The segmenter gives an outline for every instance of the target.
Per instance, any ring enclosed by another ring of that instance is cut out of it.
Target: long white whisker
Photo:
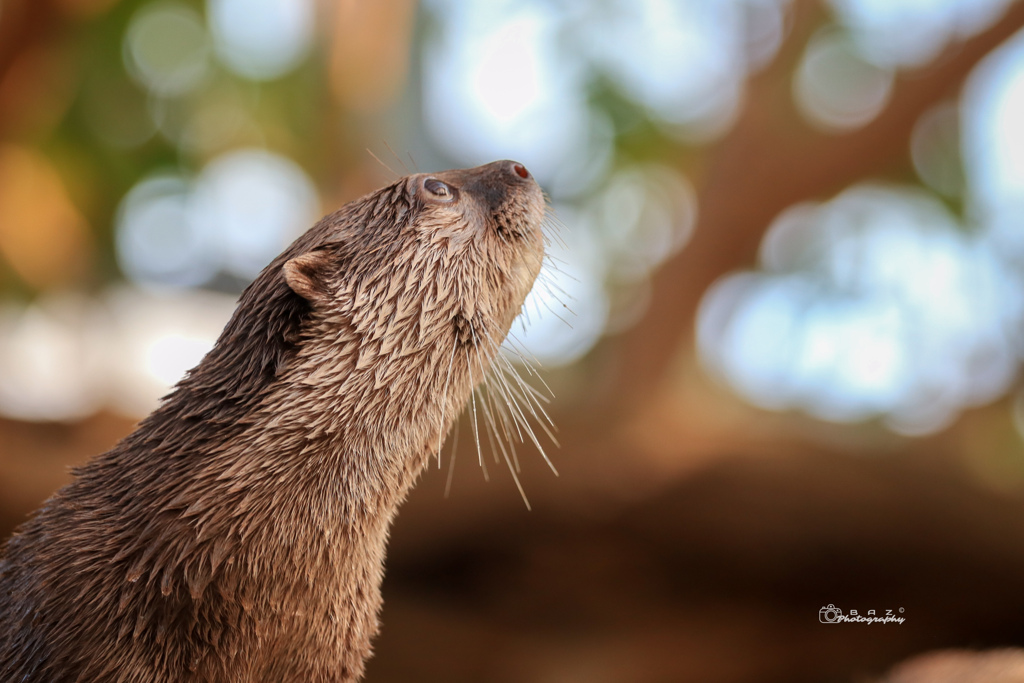
[[[501,397],[502,401],[494,400],[495,411],[500,419],[501,425],[505,436],[505,440],[509,448],[517,472],[521,471],[520,465],[515,447],[514,440],[511,429],[515,428],[520,437],[520,442],[522,442],[522,436],[518,428],[509,414],[509,399],[504,390],[500,385],[494,386],[489,381],[489,390],[493,390]],[[499,372],[494,372],[492,377],[501,373]]]
[[[449,495],[453,478],[455,460],[459,436],[459,425],[457,419],[455,427],[449,467],[445,488],[444,497],[447,499]]]
[[[513,390],[513,394],[524,401],[530,412],[548,436],[556,446],[560,446],[557,439],[537,413],[537,409],[549,423],[554,427],[554,423],[543,407],[538,402],[529,400],[530,394],[526,392],[525,387],[529,387],[515,371],[510,365],[509,367],[513,377],[520,386],[524,388],[523,393]],[[532,435],[532,431],[529,426],[524,424],[527,429]],[[514,405],[519,406],[518,400]]]
[[[539,451],[553,473],[558,474],[557,470],[544,450],[525,416],[521,412],[518,402],[515,402],[509,405],[514,406],[520,411],[520,415],[522,419],[520,423],[532,441]],[[527,401],[527,407],[541,426],[542,426],[557,447],[558,442],[536,414],[531,404]],[[521,378],[514,374],[517,380],[521,382]]]
[[[385,146],[391,154],[402,166],[405,171],[405,175],[410,175],[409,167],[405,164],[404,160],[399,156],[385,139],[383,142]]]
[[[539,297],[547,310],[554,316],[571,329],[573,329],[573,325],[560,315],[558,311],[555,310],[545,298]],[[570,313],[576,314],[570,309]],[[563,304],[564,307],[568,309],[568,307]]]
[[[488,383],[488,388],[492,395],[497,394],[502,400],[493,400],[493,410],[500,419],[506,441],[509,447],[517,473],[521,470],[514,444],[512,429],[515,429],[521,443],[523,439],[522,433],[516,421],[517,419],[514,412],[510,413],[514,401],[502,386],[504,379],[499,368],[496,368],[489,378]]]
[[[552,239],[558,243],[564,249],[568,248],[561,233],[566,226],[557,215],[552,207],[549,204],[545,209],[545,218],[542,224],[542,229],[545,236],[550,235]],[[543,230],[543,228],[548,228],[551,230]]]
[[[482,457],[482,451],[480,443],[478,426],[476,402],[476,390],[474,389],[472,396],[472,404],[473,426],[474,436],[478,454],[478,462],[484,473],[485,480],[489,481],[489,478],[486,466]],[[467,361],[468,359],[468,350],[467,352]]]
[[[549,294],[554,298],[558,299],[560,304],[567,305],[558,297],[563,296],[572,301],[577,301],[577,297],[571,294],[558,284],[556,278],[550,276],[550,274],[542,271],[538,278],[538,282],[545,287]]]
[[[453,347],[443,391],[441,395],[443,401],[439,426],[439,432],[437,448],[437,460],[438,470],[441,466],[441,450],[446,432],[444,428],[444,421],[447,404],[448,389],[451,377],[455,353],[458,347],[457,342]]]
[[[504,446],[498,436],[497,429],[490,411],[486,402],[482,401],[483,410],[488,426],[488,438],[497,443],[500,449],[519,492],[528,510],[532,509],[515,469]]]
[[[525,398],[533,403],[537,405],[538,409],[544,410],[543,406],[539,402],[550,403],[550,399],[524,380],[518,372],[515,366],[507,359],[503,358],[503,366],[506,372],[511,374],[515,378],[517,383],[526,394]],[[554,426],[553,422],[550,423]]]
[[[533,366],[539,367],[543,367],[539,360],[531,353],[525,347],[514,335],[510,333],[509,338],[512,344],[517,345],[529,356],[529,360],[524,360],[523,367],[525,367],[530,375],[536,378],[543,386],[550,396],[554,396],[554,393],[541,375]]]
[[[512,411],[513,425],[515,427],[521,443],[524,441],[523,436],[518,423],[518,416],[513,408],[513,403],[515,402],[515,398],[511,393],[511,389],[507,384],[503,369],[497,365],[494,375],[500,383],[497,388],[500,392],[509,410]],[[518,409],[518,405],[514,405],[514,409]],[[507,364],[507,360],[503,359]]]
[[[519,405],[511,386],[508,385],[503,373],[501,363],[509,364],[487,328],[482,331],[491,349],[495,360],[492,364],[492,372],[487,383],[488,389],[495,389],[505,401],[505,407],[512,411],[517,432],[522,442],[522,431],[526,430],[549,466],[557,473],[543,449],[540,445]],[[519,485],[518,478],[515,473],[519,471],[519,463],[512,444],[511,434],[506,428],[506,435],[515,463],[514,470],[507,451],[503,447],[502,452],[513,475]],[[501,384],[507,387],[508,393],[502,390]],[[496,385],[492,384],[494,379],[501,383]],[[525,493],[521,491],[525,497]]]

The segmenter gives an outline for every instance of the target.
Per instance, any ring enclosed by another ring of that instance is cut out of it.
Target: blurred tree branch
[[[932,65],[897,78],[889,105],[873,122],[857,130],[840,134],[823,133],[801,123],[791,97],[791,75],[810,37],[828,17],[818,0],[795,0],[789,37],[773,64],[749,81],[745,108],[727,136],[705,152],[703,173],[696,176],[701,210],[693,240],[654,274],[649,308],[634,328],[601,343],[588,359],[587,389],[566,402],[562,393],[553,414],[561,447],[554,458],[565,477],[529,476],[527,491],[537,507],[609,511],[614,499],[648,492],[726,452],[750,457],[837,454],[863,450],[871,434],[845,432],[842,440],[815,441],[799,430],[787,431],[770,426],[771,416],[744,415],[744,428],[714,416],[716,396],[711,388],[699,383],[686,392],[664,390],[677,367],[687,373],[692,368],[694,323],[703,294],[716,279],[733,270],[754,267],[762,235],[779,212],[797,202],[824,197],[866,177],[908,167],[909,136],[920,115],[934,105],[955,96],[964,79],[979,62],[1024,25],[1024,0],[1017,2],[990,28],[949,48]],[[496,496],[480,477],[464,477],[458,484],[458,493],[443,506],[435,506],[437,490],[423,485],[410,497],[400,529],[432,529],[422,537],[436,539],[497,520],[522,503],[513,496]],[[943,437],[917,440],[887,439],[871,441],[871,451],[905,455],[898,462],[930,463],[956,460],[956,438]],[[464,423],[460,443],[473,443],[472,431]],[[968,415],[957,428],[969,432],[972,421]],[[674,364],[687,352],[686,363]]]
[[[679,352],[692,350],[696,316],[703,294],[714,281],[732,270],[754,267],[760,241],[770,222],[785,208],[800,201],[821,198],[863,178],[906,163],[911,130],[922,113],[940,101],[954,96],[965,78],[981,60],[1024,26],[1024,2],[1014,2],[1002,17],[988,29],[950,47],[927,68],[898,75],[889,104],[877,118],[860,129],[844,134],[823,133],[805,125],[792,125],[798,120],[790,93],[793,67],[822,16],[820,2],[808,0],[795,3],[793,28],[782,52],[768,69],[751,79],[748,85],[746,105],[734,127],[721,142],[708,150],[706,171],[699,185],[699,218],[692,241],[679,253],[664,264],[653,278],[650,306],[635,328],[608,342],[613,350],[606,355],[617,364],[608,380],[615,389],[612,409],[633,405],[642,406],[670,369]]]

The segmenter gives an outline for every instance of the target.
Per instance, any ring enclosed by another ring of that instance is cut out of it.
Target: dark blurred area
[[[319,216],[399,175],[514,158],[530,168],[551,199],[552,257],[510,345],[540,365],[560,446],[541,438],[557,478],[528,440],[518,451],[528,511],[503,460],[484,444],[482,473],[470,419],[461,419],[444,451],[400,512],[389,549],[382,628],[365,680],[701,683],[1024,680],[1020,652],[971,653],[1024,643],[1024,392],[1019,382],[1024,331],[1024,4],[1007,0],[679,0],[459,3],[452,0],[0,0],[0,534],[4,537],[69,477],[69,468],[114,445],[211,346],[246,282]],[[829,606],[845,614],[900,619],[889,623],[830,622]]]

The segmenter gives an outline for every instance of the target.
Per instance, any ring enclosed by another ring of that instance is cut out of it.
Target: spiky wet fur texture
[[[0,559],[0,681],[53,682],[277,681],[336,682],[359,680],[376,631],[386,538],[396,510],[490,364],[541,267],[544,199],[534,180],[518,177],[510,161],[471,169],[405,177],[323,219],[266,268],[247,290],[213,350],[130,436],[77,471],[74,481],[54,495],[9,541]],[[455,189],[455,199],[433,196],[423,185],[430,176]]]

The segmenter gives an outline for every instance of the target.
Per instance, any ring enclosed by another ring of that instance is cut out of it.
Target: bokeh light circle
[[[128,70],[138,82],[155,95],[166,97],[182,95],[192,90],[202,82],[208,71],[209,39],[202,19],[194,10],[183,4],[171,2],[161,2],[143,6],[132,18],[124,39],[125,62]]]
[[[141,181],[123,199],[118,212],[116,246],[120,265],[124,273],[136,283],[184,287],[202,285],[216,273],[217,259],[212,235],[203,233],[192,215],[190,183],[179,175],[158,175]]]
[[[891,70],[868,62],[857,52],[852,43],[845,35],[834,31],[823,31],[811,39],[794,76],[794,94],[800,110],[809,121],[824,128],[842,130],[856,128],[872,120],[887,104],[892,89],[894,77]]]
[[[281,76],[298,66],[311,47],[315,8],[312,0],[207,0],[207,11],[217,53],[222,62],[239,75],[255,80],[270,80]]]
[[[260,149],[243,149],[224,154],[209,163],[197,179],[194,200],[195,219],[202,231],[215,237],[221,268],[246,280],[252,279],[280,252],[318,218],[319,204],[316,190],[307,174],[296,164],[285,157]]]
[[[318,217],[319,205],[316,189],[307,174],[291,160],[263,149],[242,149],[231,151],[213,159],[194,180],[174,175],[160,175],[143,180],[126,195],[119,209],[117,223],[117,245],[119,261],[125,274],[138,283],[183,287],[206,285],[221,273],[246,281],[250,280]]]

